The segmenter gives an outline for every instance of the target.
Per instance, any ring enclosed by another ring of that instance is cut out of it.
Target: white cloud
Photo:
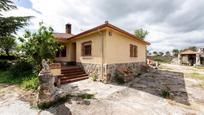
[[[152,43],[149,47],[150,50],[155,50],[162,51],[171,50],[174,48],[182,48],[190,46],[204,46],[204,41],[203,37],[204,31],[204,13],[203,15],[204,4],[203,0],[196,0],[196,2],[193,0],[173,0],[170,2],[167,0],[155,0],[153,3],[152,0],[142,0],[144,1],[137,0],[133,2],[126,1],[122,0],[100,0],[102,1],[94,0],[34,0],[30,0],[32,4],[32,8],[28,9],[28,8],[19,7],[18,10],[10,11],[5,15],[16,15],[24,16],[31,15],[37,17],[31,20],[31,24],[28,28],[33,30],[37,28],[39,22],[43,20],[43,22],[53,27],[55,31],[60,32],[64,32],[64,26],[67,22],[72,24],[73,32],[75,34],[93,27],[98,25],[104,23],[105,20],[108,20],[115,25],[132,33],[133,33],[134,29],[140,27],[147,29],[150,32],[146,39]]]

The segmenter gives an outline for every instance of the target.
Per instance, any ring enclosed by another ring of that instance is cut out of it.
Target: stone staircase
[[[60,81],[60,84],[64,84],[73,82],[81,80],[88,79],[88,76],[82,68],[78,66],[64,66],[66,67],[62,67],[61,72],[62,76],[59,77]]]

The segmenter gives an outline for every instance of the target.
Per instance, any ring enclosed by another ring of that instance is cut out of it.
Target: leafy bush
[[[161,96],[164,98],[170,98],[170,91],[168,90],[162,90],[161,92]]]
[[[92,74],[91,76],[91,80],[96,81],[97,79],[97,75],[96,74]]]
[[[37,76],[36,75],[32,75],[28,77],[27,77],[22,80],[21,86],[25,89],[29,90],[33,89],[36,90],[37,89],[39,85],[39,81]]]
[[[10,63],[6,60],[0,60],[0,70],[6,70],[10,68],[11,64],[12,63]]]
[[[16,65],[11,66],[10,70],[11,74],[15,77],[22,77],[27,76],[31,74],[32,74],[33,70],[33,65],[28,62],[24,60],[19,60],[14,64]]]
[[[13,83],[14,82],[12,78],[11,80],[11,75],[9,71],[2,71],[1,69],[0,74],[0,83]]]
[[[116,82],[117,83],[121,85],[125,83],[124,77],[118,73],[115,73],[114,77]]]

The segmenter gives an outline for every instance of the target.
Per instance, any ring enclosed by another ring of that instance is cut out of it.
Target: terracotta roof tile
[[[53,33],[53,36],[57,38],[65,38],[66,39],[71,37],[75,35],[64,33]]]
[[[106,22],[106,23],[93,28],[86,31],[80,33],[76,35],[69,34],[65,33],[54,33],[54,37],[55,37],[61,41],[62,39],[62,41],[66,41],[68,39],[74,39],[80,37],[78,36],[82,36],[88,33],[99,30],[100,29],[104,29],[102,28],[108,27],[120,32],[127,35],[128,36],[134,38],[139,41],[144,43],[148,45],[150,45],[150,43],[141,39],[140,39],[132,34],[130,34],[130,33],[123,30],[111,24]]]

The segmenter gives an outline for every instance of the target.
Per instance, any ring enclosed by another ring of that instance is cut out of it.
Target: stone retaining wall
[[[101,69],[102,65],[98,64],[94,64],[84,63],[79,63],[78,61],[77,65],[84,69],[86,73],[90,75],[91,74],[96,74],[97,76],[101,76]]]
[[[140,74],[145,71],[143,66],[147,65],[144,63],[146,62],[138,62],[136,63],[128,63],[112,64],[104,64],[103,67],[103,78],[102,75],[102,69],[101,71],[102,66],[101,64],[97,64],[81,63],[77,63],[77,65],[78,65],[84,69],[86,73],[90,75],[91,76],[93,74],[97,75],[98,78],[97,79],[101,81],[108,82],[112,82],[113,77],[119,72],[122,73],[126,74],[124,76],[124,77],[135,76],[139,74]]]

